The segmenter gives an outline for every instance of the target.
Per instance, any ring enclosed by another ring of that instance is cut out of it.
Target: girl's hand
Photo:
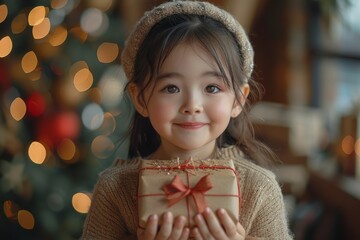
[[[178,217],[174,220],[173,214],[171,212],[167,212],[162,215],[162,223],[159,230],[158,229],[159,218],[156,214],[149,217],[146,224],[145,229],[138,228],[137,235],[138,239],[145,240],[164,240],[168,239],[175,240],[184,240],[188,239],[190,231],[189,228],[185,227],[185,221],[186,221],[185,217],[181,216]]]
[[[226,211],[223,209],[216,210],[216,215],[211,209],[207,208],[203,214],[197,214],[194,219],[197,226],[192,229],[191,236],[198,240],[229,240],[227,239],[236,240],[245,240],[245,231],[239,222],[235,224]]]

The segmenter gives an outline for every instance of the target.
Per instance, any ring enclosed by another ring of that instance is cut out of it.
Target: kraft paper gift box
[[[193,216],[204,211],[207,206],[214,211],[223,207],[234,221],[238,221],[241,199],[240,188],[236,171],[232,160],[213,159],[203,160],[194,160],[190,159],[183,162],[176,160],[143,160],[139,170],[138,197],[139,228],[144,228],[147,220],[150,215],[155,214],[161,215],[165,212],[170,211],[176,216],[183,215],[187,220],[186,225],[190,227],[194,226]]]

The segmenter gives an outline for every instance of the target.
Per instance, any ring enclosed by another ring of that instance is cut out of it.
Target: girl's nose
[[[201,100],[196,98],[195,96],[190,96],[186,98],[188,99],[184,99],[183,106],[182,104],[181,110],[180,108],[181,113],[186,114],[194,114],[201,113],[203,110],[203,106]]]

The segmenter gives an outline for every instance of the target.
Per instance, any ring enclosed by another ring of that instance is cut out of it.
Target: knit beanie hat
[[[152,27],[166,17],[176,14],[188,14],[206,16],[218,21],[222,23],[233,35],[239,47],[246,76],[250,78],[253,68],[253,57],[254,55],[252,47],[244,30],[240,24],[231,14],[224,10],[217,7],[211,3],[198,1],[186,1],[176,0],[168,2],[162,4],[145,13],[143,17],[138,22],[128,38],[122,53],[121,61],[126,75],[129,80],[133,79],[134,71],[134,65],[138,50]]]

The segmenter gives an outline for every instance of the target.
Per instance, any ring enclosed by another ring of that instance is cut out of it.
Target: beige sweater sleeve
[[[122,215],[118,206],[122,198],[127,195],[122,193],[122,189],[120,184],[114,184],[115,179],[111,179],[107,174],[100,176],[99,180],[97,183],[93,192],[92,203],[84,224],[83,233],[81,239],[100,239],[104,240],[117,239],[126,239],[128,233],[126,227],[124,220],[125,219]]]

